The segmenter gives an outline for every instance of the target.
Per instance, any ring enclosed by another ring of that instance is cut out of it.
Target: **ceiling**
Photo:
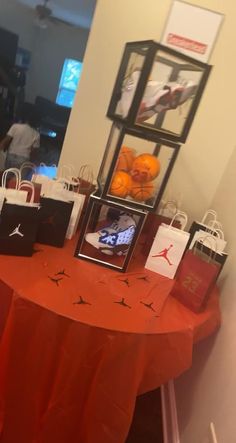
[[[69,23],[86,29],[90,28],[91,24],[96,3],[96,0],[49,0],[47,5],[53,12],[53,16],[60,19],[64,20]],[[33,9],[35,8],[37,4],[44,4],[44,0],[17,0],[18,2],[30,7]]]

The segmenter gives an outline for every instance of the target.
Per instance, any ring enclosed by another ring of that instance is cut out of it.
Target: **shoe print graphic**
[[[171,266],[174,264],[169,260],[168,255],[168,254],[170,250],[173,246],[173,244],[170,244],[168,248],[165,248],[155,255],[152,255],[153,258],[162,258],[168,262],[166,263],[170,264],[168,265]]]

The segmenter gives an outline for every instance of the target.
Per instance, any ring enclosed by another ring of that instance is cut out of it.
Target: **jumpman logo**
[[[124,298],[123,298],[119,301],[117,301],[113,303],[118,304],[124,307],[126,307],[130,309],[132,309],[130,308],[132,307],[127,304],[126,303]]]
[[[60,275],[65,276],[69,278],[70,277],[67,273],[66,275],[65,269],[64,269],[60,271],[55,274],[56,276]]]
[[[168,257],[167,256],[167,255],[169,251],[173,246],[173,244],[172,244],[167,248],[165,248],[156,255],[152,256],[153,257],[158,257],[162,258],[161,257],[165,259],[168,263],[170,266],[174,264],[172,263],[171,263]]]
[[[55,278],[48,276],[48,277],[51,281],[57,285],[57,288],[59,286],[59,282],[64,279],[62,278]]]
[[[148,276],[144,275],[145,276],[137,277],[137,280],[142,280],[148,283],[149,281]]]
[[[49,217],[41,222],[44,224],[48,224],[53,226],[55,225],[55,221],[56,213],[53,214],[49,216],[47,216]]]
[[[10,237],[14,235],[19,235],[20,237],[24,237],[24,233],[23,235],[20,231],[20,228],[21,224],[17,224],[19,225],[13,230],[11,234],[9,234],[9,238]]]
[[[73,304],[82,305],[90,305],[91,307],[91,303],[90,303],[86,301],[80,296],[78,301],[73,302]]]
[[[129,281],[127,277],[126,279],[120,280],[119,278],[119,281],[124,283],[125,284],[129,287],[130,287]]]
[[[142,301],[139,302],[142,304],[147,308],[153,311],[154,312],[156,312],[154,308],[153,307],[153,302],[149,303],[149,304]]]

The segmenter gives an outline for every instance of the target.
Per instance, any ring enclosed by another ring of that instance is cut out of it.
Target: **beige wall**
[[[236,275],[235,271],[236,265],[236,232],[235,227],[236,205],[235,193],[236,181],[236,147],[233,152],[213,200],[212,206],[217,210],[219,218],[223,224],[228,245],[229,258],[220,281],[221,289],[222,327],[217,335],[212,337],[196,346],[193,357],[193,364],[191,369],[175,382],[181,437],[181,443],[208,443],[207,436],[210,421],[214,422],[219,443],[235,443],[236,437],[236,422],[235,418],[236,400],[236,384],[235,380],[236,364],[236,296]]]
[[[236,204],[234,199],[236,160],[234,150],[235,142],[236,64],[233,49],[236,38],[236,27],[235,23],[236,9],[235,0],[196,0],[192,3],[224,13],[226,17],[218,40],[210,60],[214,67],[186,144],[183,146],[168,188],[183,194],[183,208],[187,210],[192,218],[199,218],[208,207],[213,205],[219,212],[230,246],[231,255],[226,268],[227,277],[222,282],[222,297],[223,325],[219,334],[197,346],[194,354],[192,370],[182,376],[176,385],[181,433],[181,443],[206,443],[209,421],[214,421],[220,443],[235,443],[236,433],[235,409],[236,387],[234,380],[236,368],[235,345],[236,319],[236,277],[234,277],[236,239],[234,221],[236,214]],[[159,40],[167,16],[171,1],[145,0],[121,0],[117,1],[99,0],[97,7],[86,53],[83,74],[69,126],[60,163],[73,163],[78,170],[81,164],[91,163],[96,173],[101,161],[110,125],[105,116],[121,55],[125,42],[134,40],[151,39]]]
[[[67,133],[60,163],[73,163],[78,170],[80,165],[87,163],[92,165],[96,174],[100,164],[111,123],[105,116],[124,45],[128,41],[147,39],[159,40],[161,35],[171,2],[170,0],[161,1],[153,0],[128,0],[111,1],[105,0],[98,0],[97,6],[84,61],[84,67],[80,84]],[[189,210],[192,216],[196,217],[210,204],[221,176],[234,146],[234,133],[232,129],[234,125],[234,102],[228,99],[232,94],[236,68],[229,43],[233,40],[234,28],[234,0],[203,0],[193,2],[215,10],[227,13],[227,19],[224,24],[211,60],[214,67],[186,144],[182,148],[179,158],[174,170],[169,188],[174,189],[178,194],[183,191],[183,207]]]

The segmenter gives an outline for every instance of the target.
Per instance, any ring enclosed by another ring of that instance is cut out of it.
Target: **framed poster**
[[[162,35],[161,42],[162,44],[206,63],[209,59],[212,51],[221,25],[224,17],[223,14],[188,3],[180,0],[173,0],[172,6]]]

